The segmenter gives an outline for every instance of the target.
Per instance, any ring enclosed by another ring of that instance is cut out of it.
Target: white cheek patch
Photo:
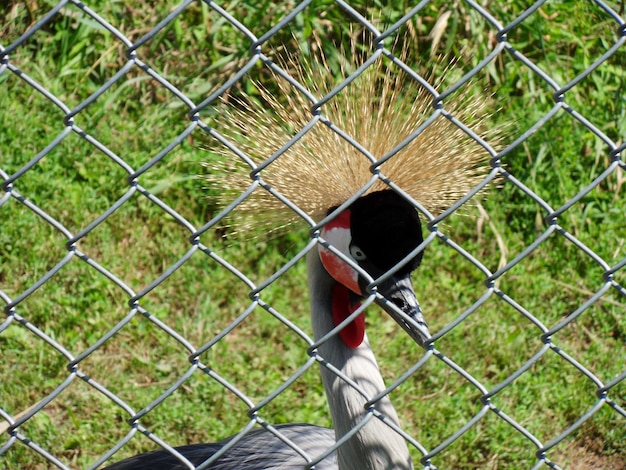
[[[322,264],[331,277],[355,293],[361,295],[361,291],[358,281],[358,272],[347,263],[322,245],[318,245],[319,254]],[[339,251],[351,259],[349,248],[350,248],[351,239],[350,230],[345,226],[340,225],[342,221],[335,219],[324,227],[321,232],[322,237],[331,245]]]

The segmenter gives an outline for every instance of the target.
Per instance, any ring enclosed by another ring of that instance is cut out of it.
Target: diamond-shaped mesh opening
[[[161,209],[136,191],[130,198],[125,199],[121,208],[113,213],[80,240],[79,246],[85,253],[115,273],[135,289],[142,290],[155,280],[155,272],[160,275],[167,271],[188,252],[190,245],[188,240],[189,232],[172,218],[166,216],[160,226],[154,227],[142,223],[152,214],[160,213]],[[133,248],[139,240],[148,240],[152,243],[151,256],[147,257]],[[124,263],[120,266],[120,258],[125,259]],[[151,276],[147,276],[146,272],[152,272]]]
[[[5,411],[14,417],[21,413],[26,413],[30,408],[42,401],[60,385],[69,374],[65,368],[66,362],[64,356],[44,340],[41,339],[27,327],[16,321],[3,332],[6,355],[3,364],[4,374],[13,376],[13,380],[3,382],[3,394],[6,398],[3,402]],[[40,376],[39,389],[27,394],[22,392],[24,385],[31,382],[29,378],[34,371]],[[26,357],[36,357],[37,361],[31,363],[25,360]]]
[[[454,435],[466,425],[482,408],[479,391],[462,377],[435,358],[430,358],[429,362],[416,373],[402,386],[407,388],[407,395],[417,402],[421,402],[419,421],[409,410],[400,411],[403,422],[407,422],[406,427],[419,442],[431,451],[440,443]],[[445,425],[435,418],[444,414],[449,417],[448,421]],[[432,423],[425,427],[424,423]]]
[[[188,110],[180,106],[175,106],[178,102],[172,93],[154,95],[163,90],[163,86],[143,71],[133,68],[129,74],[118,81],[74,117],[74,122],[82,129],[89,129],[88,134],[100,144],[106,146],[111,152],[124,158],[125,162],[137,170],[149,161],[149,157],[157,154],[186,130],[189,124],[186,114]],[[160,139],[155,142],[151,128],[157,125],[153,117],[167,115],[171,121],[171,125],[160,133]],[[136,146],[143,151],[139,160],[135,152],[130,152],[126,145],[129,134],[137,137]],[[138,121],[128,119],[124,117],[137,114],[139,109],[144,118]],[[119,108],[121,114],[113,114],[108,111],[113,108]],[[164,157],[166,162],[172,158],[167,153]]]
[[[63,119],[63,112],[56,106],[41,94],[12,73],[6,71],[2,74],[3,86],[0,95],[7,104],[10,98],[12,111],[5,121],[5,125],[15,129],[14,133],[4,133],[0,136],[3,152],[4,171],[12,173],[18,170],[32,159],[57,137],[64,130]],[[31,125],[33,121],[42,115],[49,116],[46,120],[38,122],[36,126]],[[19,96],[23,98],[11,100],[12,96]],[[41,139],[33,139],[37,135]]]
[[[545,444],[554,439],[573,425],[598,403],[597,388],[595,384],[582,374],[572,374],[573,366],[553,351],[549,349],[531,368],[516,381],[493,398],[494,404],[538,439]],[[536,415],[542,416],[545,420],[542,426],[537,426]],[[551,383],[546,383],[545,378],[549,374],[552,378]],[[610,414],[605,414],[603,419],[610,420]],[[604,421],[605,427],[608,421]]]
[[[258,306],[241,325],[230,332],[216,346],[201,356],[201,360],[255,401],[261,400],[273,390],[281,384],[307,362],[308,358],[299,344],[307,344],[301,340],[286,326],[268,314]],[[260,354],[253,340],[260,337],[270,344],[274,345],[271,351],[266,349],[265,354]]]
[[[36,214],[31,211],[15,199],[11,199],[1,207],[6,220],[15,220],[16,231],[12,233],[5,231],[0,232],[0,238],[3,249],[0,255],[0,277],[3,282],[3,291],[14,298],[23,293],[46,274],[51,269],[68,253],[64,246],[66,239],[61,233]],[[19,256],[15,254],[30,252],[29,256]]]
[[[133,48],[141,60],[164,80],[186,94],[186,98],[193,100],[197,104],[247,61],[231,45],[236,44],[250,46],[250,39],[212,8],[203,2],[193,2],[178,10],[173,7],[167,10],[158,5],[151,6],[152,13],[148,20],[149,28],[133,29],[133,39],[138,42]],[[172,100],[171,96],[161,98],[178,108],[182,103]],[[163,87],[155,87],[155,93],[161,94]],[[181,67],[171,68],[173,62],[180,63]]]
[[[36,164],[13,183],[14,187],[25,197],[32,201],[75,233],[96,218],[111,205],[111,200],[103,194],[112,193],[121,197],[127,189],[123,185],[127,174],[116,164],[92,146],[71,132]],[[66,198],[65,206],[59,209],[54,202],[55,198],[65,193],[74,195]]]
[[[67,101],[69,106],[76,105],[114,74],[125,61],[116,62],[116,51],[109,48],[115,41],[111,32],[102,27],[79,7],[70,3],[63,7],[51,9],[43,6],[34,5],[28,22],[23,23],[17,18],[6,18],[6,30],[3,35],[3,43],[5,47],[18,40],[22,43],[9,55],[15,66],[50,90],[63,101]],[[51,43],[55,44],[51,51],[56,52],[52,60],[46,60],[37,53],[38,49]],[[37,28],[32,28],[35,22],[48,20]],[[13,10],[19,15],[24,7]],[[92,64],[87,71],[81,65]],[[17,35],[22,35],[21,42]]]
[[[440,342],[440,348],[468,372],[489,389],[499,384],[513,374],[542,348],[543,344],[540,338],[540,330],[531,322],[512,307],[498,298],[495,293],[490,298],[445,337]],[[473,344],[472,349],[474,353],[470,355],[449,348],[448,344],[455,344],[461,339]],[[491,345],[495,342],[501,343],[499,347],[494,349]]]

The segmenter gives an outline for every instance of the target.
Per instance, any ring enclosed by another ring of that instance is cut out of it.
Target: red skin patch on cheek
[[[336,327],[356,310],[361,306],[359,302],[352,303],[350,293],[347,287],[340,284],[336,284],[333,289],[332,296],[332,310],[333,322]],[[360,346],[363,341],[365,332],[365,320],[364,313],[361,313],[351,322],[342,329],[339,333],[341,339],[348,348],[354,349]]]
[[[320,258],[324,267],[331,277],[348,288],[355,293],[361,295],[361,289],[358,282],[359,277],[358,272],[342,259],[327,248],[320,246],[319,251]],[[322,235],[335,249],[350,257],[349,249],[351,236],[350,233],[350,220],[351,214],[350,210],[345,210],[323,228]]]
[[[358,282],[358,273],[349,265],[329,250],[322,247],[319,252],[320,257],[323,264],[328,273],[337,281],[357,294],[362,294]]]

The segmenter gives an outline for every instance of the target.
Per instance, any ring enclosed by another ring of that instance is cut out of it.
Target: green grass
[[[73,108],[106,82],[125,62],[122,45],[74,7],[68,7],[12,54],[11,61]],[[126,172],[74,133],[14,183],[16,190],[76,234],[129,191]],[[142,70],[134,68],[74,121],[137,170],[189,126],[185,108]],[[249,42],[207,7],[194,4],[137,51],[138,57],[198,103],[236,71],[248,57]],[[80,354],[129,313],[127,292],[75,257],[60,272],[16,307],[16,312],[75,355]],[[189,232],[139,192],[76,246],[139,293],[189,250]],[[502,160],[507,170],[556,209],[596,178],[609,164],[608,146],[563,110]],[[79,364],[80,370],[118,395],[137,411],[150,404],[190,367],[187,350],[139,313],[116,335]],[[139,301],[141,306],[199,348],[250,306],[246,286],[205,254],[197,251],[185,265]],[[557,232],[497,281],[497,287],[550,327],[558,324],[603,286],[602,268]],[[550,3],[507,34],[510,43],[562,85],[577,76],[615,41],[616,25],[589,2]],[[127,413],[78,378],[60,396],[21,427],[20,432],[74,468],[87,468],[128,432]],[[542,347],[539,329],[495,293],[460,325],[436,343],[437,348],[490,388],[504,380]],[[200,359],[256,402],[282,384],[307,360],[304,341],[259,307],[239,326]],[[526,374],[492,398],[492,403],[547,443],[595,404],[595,384],[550,350]],[[473,207],[444,221],[440,230],[495,272],[546,230],[545,211],[510,182],[503,180],[486,195],[481,211]],[[439,360],[432,360],[393,394],[405,430],[432,449],[481,410],[480,393]],[[247,405],[198,370],[181,388],[142,420],[143,425],[173,445],[218,440],[239,430],[247,423]],[[0,207],[0,290],[15,299],[66,255],[65,237],[14,199]],[[40,401],[68,376],[66,358],[16,321],[0,333],[0,408],[14,416]],[[63,113],[12,73],[0,74],[0,169],[12,175],[64,130]],[[614,289],[551,339],[606,383],[624,371],[626,334],[625,297]],[[442,40],[435,45],[436,55],[457,56],[454,75],[472,69],[494,46],[493,30],[470,8],[435,1],[400,31],[411,62],[429,64],[436,74],[428,33],[444,11],[451,10]],[[506,146],[553,107],[551,87],[510,56],[504,53],[467,85],[475,93],[491,93],[495,124],[507,126],[502,139]],[[444,327],[487,292],[482,272],[438,239],[430,245],[414,283],[433,332]],[[199,228],[216,214],[215,193],[194,177],[209,154],[200,148],[207,138],[198,130],[142,176],[138,182]],[[623,171],[618,170],[561,216],[557,223],[613,266],[625,257],[626,229]],[[432,461],[440,468],[530,468],[534,462],[535,446],[491,412]],[[617,143],[626,136],[625,52],[624,48],[565,95],[565,101]],[[565,468],[621,468],[626,460],[625,418],[606,406],[547,456]],[[280,237],[243,239],[221,229],[204,234],[200,241],[259,284],[304,247],[306,230]],[[358,27],[331,1],[316,2],[268,42],[272,48],[305,46],[315,32],[330,52]],[[260,413],[269,422],[306,422],[331,425],[317,369],[315,365]],[[397,377],[422,356],[419,348],[410,345],[393,322],[373,307],[368,316],[370,335],[385,377]],[[135,41],[157,24],[177,3],[93,1],[90,6]],[[305,263],[299,263],[261,294],[264,300],[309,333]],[[222,6],[258,35],[290,10],[280,2],[231,2]],[[54,4],[11,2],[0,16],[0,44],[7,46]],[[18,442],[0,457],[0,468],[48,469],[48,462]],[[505,24],[524,11],[525,2],[484,3]],[[230,93],[255,92],[250,79],[274,87],[269,71],[259,66]],[[156,446],[138,434],[116,456],[129,456]],[[409,9],[404,2],[387,2],[382,21],[393,23]],[[609,397],[622,407],[626,406],[624,381],[612,389]],[[359,11],[377,12],[378,2],[353,2]],[[613,276],[622,286],[626,284],[623,268]]]

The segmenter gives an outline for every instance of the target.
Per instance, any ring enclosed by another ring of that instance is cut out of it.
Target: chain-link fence
[[[532,5],[424,2],[394,12],[340,1],[249,7],[232,3],[187,1],[146,10],[77,2],[7,4],[0,47],[0,83],[5,107],[0,150],[0,262],[2,382],[0,389],[0,465],[4,468],[96,468],[144,450],[222,439],[236,431],[240,437],[259,426],[280,434],[279,423],[311,420],[330,426],[318,376],[319,356],[305,315],[303,258],[317,243],[298,238],[222,242],[226,221],[253,191],[264,191],[263,173],[299,140],[277,142],[273,158],[258,166],[220,133],[220,110],[243,103],[228,100],[232,89],[275,72],[311,101],[311,125],[323,125],[324,106],[363,70],[341,82],[326,97],[302,88],[271,54],[296,32],[319,29],[323,44],[336,42],[340,18],[369,32],[373,46],[361,54],[367,59],[386,58],[432,94],[432,114],[413,133],[419,136],[437,117],[449,120],[491,154],[491,173],[451,208],[426,220],[424,277],[415,287],[433,336],[423,351],[393,323],[376,317],[369,320],[382,334],[373,345],[389,387],[384,392],[393,398],[416,468],[541,468],[620,468],[624,463],[626,372],[624,258],[623,176],[626,24],[620,6],[601,2],[537,2]],[[472,51],[460,79],[442,89],[428,84],[408,57],[399,60],[391,51],[396,36],[427,40],[435,50],[461,29],[470,42],[481,40],[483,56]],[[492,84],[496,120],[517,99],[522,126],[508,126],[496,148],[447,111],[447,100],[481,76]],[[197,139],[226,143],[232,154],[254,168],[249,188],[230,200],[213,187],[201,194],[196,180],[179,176],[199,169],[185,164],[211,158],[198,148]],[[560,67],[547,67],[549,48],[534,52],[523,31],[535,32],[540,43],[577,38]],[[555,39],[556,30],[538,31],[537,25],[561,21],[570,14],[587,20],[579,30]],[[469,217],[454,217],[487,184],[495,186]],[[184,49],[199,30],[212,49]],[[514,67],[518,89],[507,89],[506,74]],[[74,74],[80,59],[91,65],[83,76]],[[236,55],[228,41],[245,45],[246,55]],[[224,211],[212,205],[215,198],[228,202]],[[319,222],[301,214],[309,229]],[[322,458],[310,455],[307,469]],[[360,143],[342,135],[355,149]]]

